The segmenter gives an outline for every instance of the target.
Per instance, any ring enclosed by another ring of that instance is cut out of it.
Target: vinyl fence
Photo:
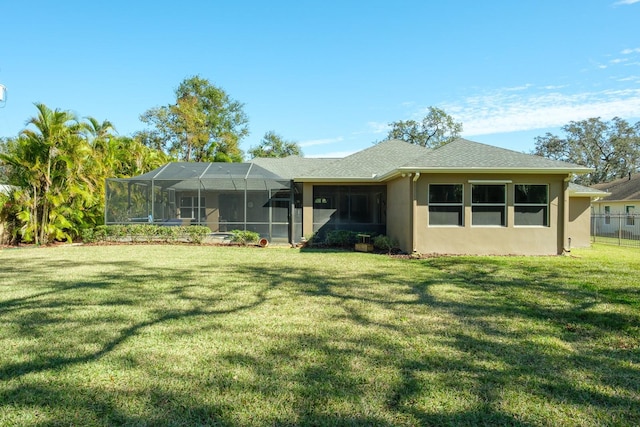
[[[593,242],[603,243],[624,246],[640,247],[640,214],[595,214],[591,216],[591,238]]]

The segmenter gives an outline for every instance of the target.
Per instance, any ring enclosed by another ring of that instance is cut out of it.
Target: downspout
[[[563,186],[563,228],[562,237],[563,253],[569,253],[571,249],[570,248],[569,223],[569,183],[571,179],[571,174],[568,177],[564,179]]]
[[[420,176],[420,172],[416,172],[412,180],[412,213],[411,217],[412,235],[412,253],[417,253],[417,226],[416,222],[417,212],[417,200],[416,183]]]

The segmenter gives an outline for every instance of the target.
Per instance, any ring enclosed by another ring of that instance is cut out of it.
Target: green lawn
[[[431,425],[640,425],[640,249],[599,246],[556,257],[447,257],[413,260],[361,253],[300,251],[286,248],[233,248],[198,246],[124,245],[0,250],[0,425],[221,425],[226,426],[307,425],[400,426]]]

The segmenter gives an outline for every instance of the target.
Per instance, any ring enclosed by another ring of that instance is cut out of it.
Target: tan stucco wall
[[[303,237],[310,238],[313,234],[313,183],[304,182],[303,185],[302,215],[303,221]]]
[[[407,252],[411,252],[412,248],[412,230],[410,226],[412,213],[411,178],[408,176],[388,182],[387,186],[387,235],[397,239],[401,249]]]
[[[420,253],[457,254],[475,254],[484,255],[499,254],[504,255],[511,254],[536,255],[561,253],[563,249],[563,212],[565,184],[564,180],[566,176],[506,175],[493,174],[489,175],[467,174],[423,174],[416,183],[416,195],[417,205],[415,223],[417,238],[415,244],[416,251]],[[507,195],[507,227],[471,226],[471,185],[468,180],[508,180]],[[458,227],[428,226],[428,187],[429,183],[464,183],[464,226]],[[549,227],[514,227],[513,184],[549,184]]]
[[[582,247],[588,247],[591,243],[590,233],[591,211],[591,201],[590,197],[570,197],[569,207],[569,217],[568,236],[571,240],[571,248]]]

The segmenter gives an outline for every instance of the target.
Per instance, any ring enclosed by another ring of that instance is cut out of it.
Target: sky
[[[454,1],[400,0],[194,1],[70,1],[0,0],[0,83],[6,87],[6,97],[0,105],[0,137],[16,137],[35,113],[34,103],[112,122],[120,136],[146,129],[138,117],[148,109],[175,102],[175,90],[182,80],[197,74],[224,90],[232,99],[243,103],[251,134],[240,143],[243,151],[258,145],[266,132],[274,131],[285,139],[297,142],[307,157],[340,157],[361,150],[386,137],[390,122],[423,118],[430,106],[440,108],[463,124],[463,138],[523,152],[535,149],[535,137],[551,133],[562,136],[562,125],[596,116],[606,121],[619,117],[633,123],[640,121],[640,0],[462,0]]]

